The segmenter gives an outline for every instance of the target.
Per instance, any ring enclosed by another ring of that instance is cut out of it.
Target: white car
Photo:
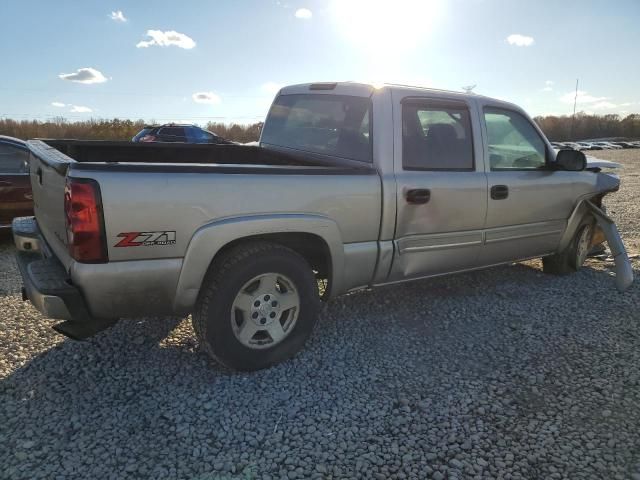
[[[603,141],[599,142],[591,142],[594,144],[606,149],[622,149],[622,147],[609,142]]]

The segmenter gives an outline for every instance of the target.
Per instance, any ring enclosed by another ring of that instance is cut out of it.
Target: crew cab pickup
[[[157,144],[63,140],[32,140],[28,142],[35,217],[15,220],[14,232],[25,295],[45,316],[65,320],[54,328],[71,337],[86,338],[121,318],[146,315],[191,315],[196,336],[206,352],[223,364],[242,371],[264,368],[289,358],[301,349],[318,318],[319,302],[353,290],[476,269],[542,256],[544,272],[564,275],[581,267],[591,247],[606,238],[616,258],[618,289],[623,290],[633,281],[629,262],[612,220],[602,210],[602,196],[619,189],[619,177],[600,171],[602,164],[589,167],[581,151],[555,151],[535,123],[516,105],[480,96],[428,89],[348,83],[317,83],[283,87],[274,100],[257,146]]]

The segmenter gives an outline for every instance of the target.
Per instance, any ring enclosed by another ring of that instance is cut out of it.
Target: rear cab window
[[[404,170],[465,171],[471,171],[475,169],[473,150],[473,144],[470,115],[468,107],[464,103],[413,99],[402,103],[402,161]]]
[[[261,139],[261,143],[270,145],[371,163],[372,159],[371,102],[370,98],[341,95],[309,94],[290,94],[277,97],[269,112]]]

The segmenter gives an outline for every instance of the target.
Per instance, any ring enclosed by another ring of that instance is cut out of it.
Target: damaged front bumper
[[[603,232],[610,249],[614,258],[616,277],[616,287],[618,291],[623,292],[630,287],[634,279],[632,266],[623,243],[620,235],[614,221],[601,209],[590,201],[585,201],[585,204],[596,220],[597,224]]]

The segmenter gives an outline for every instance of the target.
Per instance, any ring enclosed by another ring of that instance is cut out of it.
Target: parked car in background
[[[201,128],[195,125],[187,124],[166,124],[157,126],[146,126],[137,134],[132,139],[133,142],[143,142],[186,143],[209,144],[227,144],[232,143],[214,133]]]
[[[640,145],[637,144],[633,142],[625,141],[618,141],[620,142],[615,142],[616,145],[618,145],[623,148],[639,148],[640,146]]]
[[[13,218],[21,216],[33,215],[33,204],[28,165],[29,150],[24,141],[12,137],[0,136],[0,229],[10,229]]]
[[[589,142],[575,142],[577,143],[579,147],[578,149],[581,150],[601,150],[601,147],[594,146],[594,145]]]
[[[597,142],[591,142],[595,145],[597,145],[605,149],[622,149],[622,147],[620,146],[607,141],[599,141]]]

